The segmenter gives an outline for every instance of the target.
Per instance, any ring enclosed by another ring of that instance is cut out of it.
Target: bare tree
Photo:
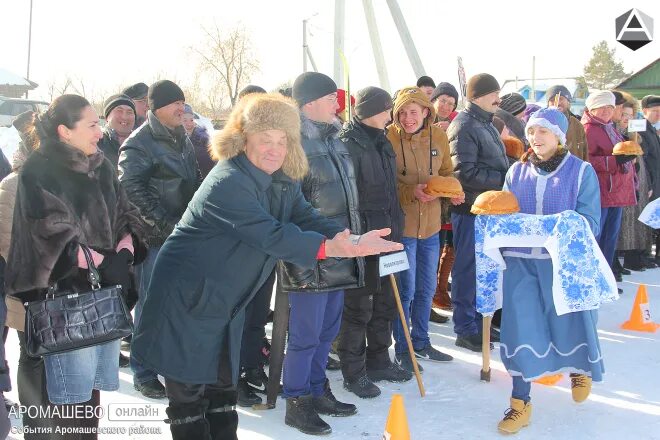
[[[258,62],[253,53],[250,39],[244,28],[238,27],[222,33],[216,22],[212,28],[201,27],[207,38],[206,45],[199,47],[190,48],[201,57],[201,65],[210,82],[220,82],[225,90],[232,107],[236,102],[240,89],[247,84],[252,74],[258,70]]]

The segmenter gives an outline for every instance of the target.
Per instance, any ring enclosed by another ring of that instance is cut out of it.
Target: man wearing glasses
[[[126,88],[121,93],[131,98],[135,105],[135,113],[136,113],[134,130],[136,129],[146,121],[146,116],[148,108],[147,93],[148,95],[148,86],[144,83],[140,82],[132,85]]]

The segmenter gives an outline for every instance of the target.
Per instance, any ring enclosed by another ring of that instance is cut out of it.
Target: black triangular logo
[[[627,27],[627,29],[632,29],[636,28],[637,29],[641,29],[642,27],[636,15],[634,15],[631,20]]]
[[[619,42],[630,49],[634,51],[647,44],[651,42],[648,40],[643,41],[639,40],[634,41],[632,40],[620,40]]]

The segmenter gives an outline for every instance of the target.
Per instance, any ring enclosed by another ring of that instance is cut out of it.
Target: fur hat
[[[429,114],[424,121],[433,121],[436,115],[435,110],[428,98],[428,96],[417,87],[406,87],[400,90],[399,89],[393,108],[393,117],[394,123],[399,130],[403,130],[398,118],[398,114],[402,107],[408,104],[413,103],[419,104],[421,107],[429,109]]]
[[[228,160],[244,152],[247,135],[272,129],[282,130],[287,134],[287,153],[281,170],[288,176],[295,180],[300,180],[308,173],[308,162],[301,144],[301,134],[300,115],[296,101],[276,93],[267,94],[253,93],[243,97],[233,109],[223,129],[215,133],[209,149],[214,160]]]
[[[559,139],[561,145],[566,145],[566,135],[569,123],[565,115],[558,109],[550,107],[551,108],[543,108],[532,114],[525,128],[526,133],[531,126],[540,126],[546,128],[555,134]]]
[[[658,106],[660,106],[660,96],[654,95],[647,95],[641,100],[641,104],[642,108],[650,108]]]

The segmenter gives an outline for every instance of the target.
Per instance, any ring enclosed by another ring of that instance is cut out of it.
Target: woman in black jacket
[[[38,147],[26,161],[19,176],[10,249],[7,264],[6,285],[8,293],[28,302],[44,299],[48,288],[57,284],[58,290],[90,291],[87,275],[88,266],[80,245],[87,245],[100,272],[102,285],[121,285],[126,290],[129,286],[129,266],[140,259],[145,250],[141,242],[142,222],[118,182],[114,168],[97,147],[101,134],[97,113],[85,98],[75,95],[64,95],[55,99],[47,111],[35,118],[33,130],[39,140]],[[119,339],[107,343],[63,353],[44,356],[47,399],[42,394],[40,403],[66,406],[80,404],[99,406],[99,390],[113,391],[119,388],[118,375]],[[53,426],[93,427],[98,425],[97,417],[74,419],[62,417],[53,420]],[[20,336],[22,354],[25,350],[25,338]],[[84,436],[67,438],[96,438],[96,433]],[[44,390],[34,390],[32,397]],[[42,370],[34,370],[34,374],[43,374]]]

